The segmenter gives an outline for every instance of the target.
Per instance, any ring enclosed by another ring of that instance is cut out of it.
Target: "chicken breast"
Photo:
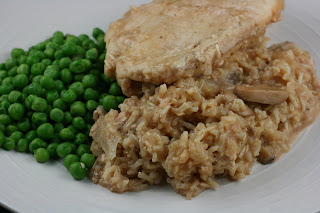
[[[281,11],[284,7],[284,0],[156,0],[151,3],[137,7],[133,7],[119,20],[111,24],[105,38],[107,51],[105,62],[105,74],[112,79],[116,78],[126,96],[139,95],[144,85],[158,85],[164,83],[170,84],[181,78],[212,74],[212,70],[216,65],[221,64],[226,57],[240,49],[245,49],[254,44],[258,37],[263,35],[268,24],[279,20]]]

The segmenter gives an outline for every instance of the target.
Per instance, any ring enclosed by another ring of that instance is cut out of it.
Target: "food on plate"
[[[103,63],[105,56],[104,32],[98,28],[94,28],[93,33],[96,42],[84,34],[77,36],[63,33],[59,31],[55,32],[52,37],[32,47],[27,51],[15,47],[11,52],[11,57],[0,65],[0,146],[7,150],[15,149],[20,152],[31,152],[38,163],[44,163],[51,159],[64,158],[64,164],[74,178],[78,180],[84,178],[94,163],[95,159],[90,150],[89,132],[93,121],[93,113],[99,104],[105,106],[107,110],[117,109],[119,104],[125,99],[118,84],[112,81],[103,74]],[[111,98],[115,100],[112,105],[106,101]]]
[[[215,67],[222,63],[231,54],[240,49],[244,49],[251,46],[260,36],[264,35],[266,27],[271,23],[279,20],[281,11],[284,6],[284,0],[270,0],[266,1],[258,0],[190,0],[186,1],[178,0],[171,1],[163,0],[157,0],[139,7],[133,7],[119,20],[111,24],[106,34],[105,40],[108,48],[105,61],[105,74],[112,79],[116,78],[123,91],[127,96],[138,95],[145,89],[164,83],[170,84],[182,78],[189,77],[197,77],[201,75],[211,75]]]
[[[167,182],[179,193],[190,199],[198,195],[204,190],[218,188],[216,177],[226,177],[232,180],[239,180],[250,174],[253,164],[257,161],[263,164],[271,163],[289,150],[298,133],[313,122],[318,116],[320,104],[320,84],[316,76],[313,60],[309,53],[297,47],[294,43],[286,42],[267,47],[264,32],[267,24],[280,18],[280,12],[284,5],[283,1],[238,1],[226,0],[174,1],[155,0],[154,2],[132,9],[121,19],[112,24],[107,32],[106,37],[108,51],[105,62],[105,75],[116,79],[126,95],[145,93],[141,96],[131,96],[120,105],[120,111],[113,110],[107,111],[101,106],[94,111],[95,123],[89,132],[92,137],[91,151],[97,159],[89,174],[92,181],[114,192],[139,191],[149,186]]]

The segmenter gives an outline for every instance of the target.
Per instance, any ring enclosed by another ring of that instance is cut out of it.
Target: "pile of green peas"
[[[33,154],[37,162],[42,163],[46,162],[50,159],[64,158],[64,165],[75,179],[80,180],[86,176],[87,172],[93,165],[96,158],[91,154],[90,147],[91,140],[89,134],[93,122],[93,112],[100,104],[108,111],[112,109],[118,109],[118,105],[122,103],[125,98],[117,82],[113,82],[103,74],[104,61],[106,52],[104,38],[104,32],[98,28],[94,28],[92,35],[95,40],[90,39],[88,35],[82,34],[78,36],[63,33],[59,31],[55,32],[52,37],[31,47],[26,51],[15,47],[11,52],[11,58],[0,64],[0,147],[6,150],[15,150],[19,152],[29,152]]]

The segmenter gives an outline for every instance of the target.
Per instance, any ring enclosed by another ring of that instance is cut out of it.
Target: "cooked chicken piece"
[[[245,101],[254,102],[263,104],[267,104],[274,105],[279,104],[283,102],[288,98],[289,94],[289,93],[284,90],[264,85],[239,85],[234,88],[234,94]]]
[[[258,37],[263,35],[268,24],[279,20],[281,11],[284,7],[284,0],[156,0],[151,3],[138,7],[133,7],[119,20],[111,24],[105,38],[107,45],[107,53],[105,61],[105,74],[112,79],[117,79],[124,92],[127,96],[138,95],[141,91],[143,86],[153,84],[158,85],[164,83],[170,84],[184,77],[196,77],[202,75],[210,75],[214,67],[222,63],[224,59],[234,52],[254,45]]]

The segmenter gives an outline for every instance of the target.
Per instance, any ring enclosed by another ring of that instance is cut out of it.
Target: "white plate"
[[[319,119],[313,126],[307,129],[293,147],[291,151],[277,162],[268,166],[256,165],[252,171],[252,175],[239,182],[226,182],[216,191],[208,190],[190,201],[177,194],[169,187],[154,187],[138,193],[115,194],[87,180],[79,182],[73,180],[62,164],[52,163],[38,164],[31,155],[0,150],[0,202],[18,212],[163,212],[297,212],[314,212],[320,209],[320,124]],[[132,5],[138,5],[148,0],[114,0],[78,1],[74,0],[64,1],[7,1],[1,1],[0,14],[0,61],[4,61],[9,55],[11,49],[15,47],[26,48],[43,40],[57,30],[74,34],[91,33],[92,28],[96,26],[107,29],[109,23],[119,18]],[[317,70],[320,71],[320,0],[288,0],[283,22],[271,26],[268,33],[274,42],[289,40],[293,41],[311,53],[316,63]]]

